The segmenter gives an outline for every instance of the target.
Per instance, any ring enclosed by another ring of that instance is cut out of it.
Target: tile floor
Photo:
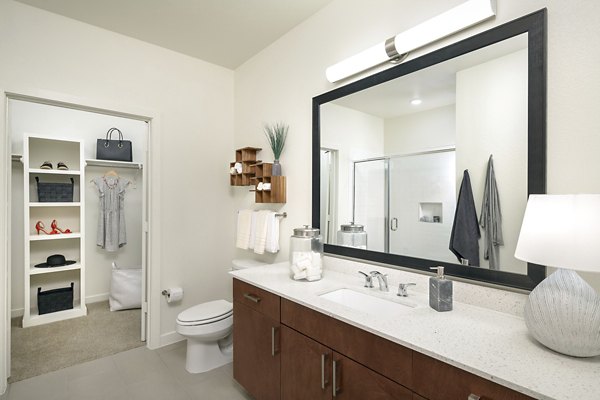
[[[200,399],[205,400],[248,400],[252,398],[232,379],[232,364],[201,374],[189,374],[185,369],[185,342],[180,342],[151,352],[145,346],[100,359],[17,382],[9,386],[6,396],[6,400],[101,400],[136,400],[140,399],[149,400],[157,399],[184,400]]]

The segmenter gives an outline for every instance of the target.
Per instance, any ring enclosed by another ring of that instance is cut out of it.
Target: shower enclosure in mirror
[[[546,11],[542,10],[390,69],[313,98],[313,204],[313,224],[321,227],[327,253],[424,270],[436,265],[445,265],[447,274],[527,289],[534,287],[545,275],[544,268],[516,260],[514,253],[528,194],[545,192],[545,37]],[[349,223],[363,227],[367,246],[360,248],[336,233]],[[468,257],[456,255],[461,239],[474,243],[479,250]],[[458,190],[467,187],[465,175],[470,177],[469,190]]]

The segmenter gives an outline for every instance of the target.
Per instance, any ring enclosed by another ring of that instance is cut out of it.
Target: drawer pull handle
[[[253,294],[245,293],[243,294],[244,298],[245,298],[255,303],[259,303],[261,300],[261,298]]]
[[[340,391],[340,387],[338,387],[338,383],[339,378],[337,372],[338,367],[340,364],[340,362],[333,359],[332,383],[332,393],[333,397],[337,397],[337,393]]]
[[[468,400],[481,400],[481,397],[477,395],[473,394],[470,394],[467,399]]]
[[[272,341],[271,352],[272,357],[275,357],[276,353],[278,352],[278,348],[276,348],[276,333],[279,329],[279,327],[272,327],[271,330]]]
[[[327,354],[321,354],[321,386],[322,390],[325,390],[326,386],[326,385],[328,382],[325,377],[325,371]]]

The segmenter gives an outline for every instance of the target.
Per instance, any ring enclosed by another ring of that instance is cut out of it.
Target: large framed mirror
[[[420,270],[443,264],[448,275],[522,289],[530,290],[545,278],[545,267],[516,260],[514,253],[528,195],[546,193],[546,13],[544,9],[313,98],[312,225],[321,228],[325,253]],[[467,256],[457,250],[466,241],[474,245]]]

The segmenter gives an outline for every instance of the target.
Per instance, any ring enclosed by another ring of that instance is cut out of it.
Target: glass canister
[[[322,267],[323,245],[319,229],[306,225],[301,228],[297,228],[293,230],[294,234],[290,237],[290,267],[293,280],[300,280],[305,279],[309,281],[313,281],[321,279],[322,275]]]
[[[348,224],[340,225],[340,229],[337,233],[337,244],[341,246],[352,247],[362,249],[367,249],[367,234],[364,230],[364,226],[359,224],[355,224],[353,221]]]

